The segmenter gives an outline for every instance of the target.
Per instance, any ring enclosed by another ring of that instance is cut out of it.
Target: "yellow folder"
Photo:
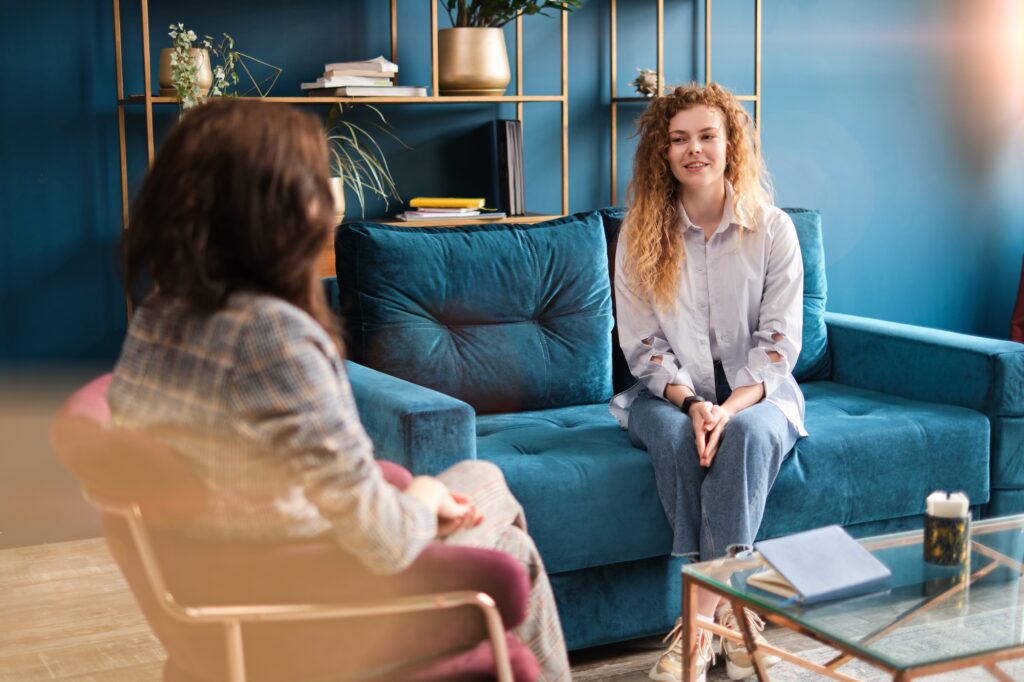
[[[485,198],[455,198],[433,197],[415,197],[409,203],[412,208],[462,208],[479,209],[484,207],[485,202]]]

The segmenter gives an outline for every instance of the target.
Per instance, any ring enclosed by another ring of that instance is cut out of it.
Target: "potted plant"
[[[194,47],[197,37],[193,31],[186,29],[182,23],[170,25],[168,34],[171,38],[173,47],[161,50],[158,71],[159,95],[177,95],[183,110],[187,110],[200,102],[209,92],[213,86],[214,78],[210,60],[210,46]]]
[[[584,0],[444,0],[444,5],[452,24],[452,28],[439,30],[438,37],[439,89],[441,95],[503,95],[510,79],[510,71],[502,27],[519,16],[540,14],[547,16],[544,10],[570,11],[581,6]]]
[[[360,206],[361,216],[365,217],[365,202],[368,194],[378,196],[384,200],[386,210],[390,199],[402,201],[381,147],[367,128],[374,128],[378,132],[389,136],[407,148],[390,130],[382,113],[372,105],[358,105],[373,113],[373,118],[365,125],[360,125],[345,115],[355,107],[344,109],[340,103],[331,106],[325,122],[332,178],[332,191],[335,197],[335,217],[339,225],[344,217],[346,187],[354,194]]]
[[[242,65],[253,87],[241,94],[247,95],[254,90],[262,97],[268,95],[282,69],[235,50],[234,38],[225,33],[217,43],[208,35],[197,45],[196,33],[185,28],[184,23],[170,25],[169,35],[174,47],[161,50],[158,80],[161,95],[177,96],[183,111],[203,102],[207,96],[236,96],[240,80],[237,70],[243,57],[272,71],[270,76],[258,82],[248,66]]]

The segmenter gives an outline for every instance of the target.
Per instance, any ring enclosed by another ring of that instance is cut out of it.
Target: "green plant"
[[[184,23],[170,25],[169,35],[172,39],[173,51],[171,55],[171,78],[183,110],[188,110],[206,99],[198,86],[198,67],[192,54],[197,38],[195,32],[185,28]],[[232,37],[222,33],[222,39],[215,45],[211,36],[205,36],[200,46],[208,50],[211,56],[211,68],[213,76],[213,82],[208,96],[232,96],[240,78],[236,71],[240,55],[234,48],[234,41]],[[215,57],[219,63],[213,63]]]
[[[172,40],[173,50],[170,58],[172,83],[175,88],[182,110],[190,109],[201,101],[202,96],[198,83],[198,67],[191,51],[197,38],[194,32],[186,29],[182,23],[170,25],[169,35]]]
[[[240,80],[236,70],[239,61],[240,53],[234,49],[234,39],[224,32],[220,41],[214,46],[212,36],[204,36],[203,46],[210,50],[211,54],[219,60],[220,64],[213,65],[213,82],[210,92],[210,96],[232,96],[236,94],[235,90]]]
[[[549,9],[567,12],[582,6],[584,0],[543,0],[539,1],[525,0],[444,0],[444,5],[454,27],[501,27],[520,16],[539,14],[549,16],[543,11]]]
[[[332,174],[343,178],[344,183],[355,195],[360,206],[361,215],[365,216],[365,202],[367,193],[381,197],[384,201],[386,210],[390,197],[400,203],[401,199],[381,147],[366,127],[371,127],[395,140],[404,147],[408,148],[389,128],[386,120],[381,112],[371,105],[358,105],[370,111],[374,115],[367,125],[359,125],[345,115],[355,107],[345,110],[339,103],[331,107],[325,122]]]

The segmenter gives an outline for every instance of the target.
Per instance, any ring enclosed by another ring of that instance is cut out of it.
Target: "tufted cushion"
[[[525,509],[528,526],[549,572],[554,573],[666,554],[672,544],[672,534],[660,503],[649,458],[645,452],[632,447],[627,433],[620,428],[604,403],[593,405],[477,417],[477,457],[499,464],[513,493]]]
[[[468,402],[480,413],[525,410],[604,401],[611,397],[611,330],[613,323],[603,227],[598,213],[585,213],[533,225],[491,224],[442,228],[412,227],[357,223],[340,227],[335,241],[342,314],[346,317],[352,359],[389,374],[426,386]]]
[[[800,246],[804,267],[803,335],[801,353],[794,371],[795,378],[799,381],[808,381],[831,378],[831,365],[824,316],[827,290],[821,228],[821,220],[819,211],[796,208],[783,208],[794,222]],[[609,207],[598,210],[603,220],[608,248],[609,267],[614,277],[615,248],[620,228],[626,214],[626,209],[619,207]],[[617,334],[613,331],[613,371],[615,391],[626,390],[634,382],[618,344]]]
[[[828,382],[806,383],[808,437],[800,440],[785,462],[769,495],[760,537],[771,537],[828,524],[855,525],[922,514],[925,496],[935,489],[963,489],[975,504],[988,500],[988,423],[983,414],[963,408],[920,402]],[[512,491],[523,504],[531,533],[551,573],[665,555],[671,547],[671,532],[657,496],[653,472],[646,452],[634,449],[604,404],[478,417],[478,457],[500,465]]]
[[[784,464],[768,498],[760,537],[772,537],[827,524],[850,525],[923,513],[925,497],[934,490],[963,490],[974,505],[989,500],[989,422],[983,414],[965,408],[910,400],[886,394],[830,382],[813,382],[802,386],[806,399],[806,426],[811,436],[800,440]]]

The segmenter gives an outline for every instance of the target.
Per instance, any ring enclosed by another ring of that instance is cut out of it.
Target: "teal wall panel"
[[[982,58],[967,33],[985,28],[984,11],[1013,13],[1016,3],[921,0],[846,2],[775,0],[764,3],[763,144],[781,204],[819,208],[823,215],[831,310],[993,336],[1005,336],[1024,245],[1024,121],[1019,113],[991,126],[971,124],[970,108],[973,69],[1013,70],[1024,78],[1024,64]],[[126,323],[117,266],[120,208],[110,0],[83,0],[71,3],[9,3],[4,7],[5,39],[0,46],[4,104],[0,109],[0,362],[113,361]],[[273,94],[299,94],[298,82],[314,78],[325,62],[389,53],[387,2],[376,0],[212,3],[195,0],[151,0],[154,65],[169,22],[182,20],[199,33],[231,33],[241,49],[285,69]],[[412,149],[385,145],[403,196],[482,193],[480,130],[495,117],[514,117],[514,105],[451,105],[383,106],[395,132]],[[570,18],[570,211],[609,204],[609,1],[591,0]],[[559,108],[555,103],[526,106],[527,201],[530,211],[557,212],[560,206]],[[714,0],[713,75],[740,93],[752,89],[753,0]],[[703,78],[703,1],[666,0],[666,78],[673,83]],[[637,67],[655,67],[653,1],[619,0],[618,92],[627,95]],[[559,20],[533,17],[525,21],[524,77],[526,94],[550,94],[559,90]],[[404,0],[399,3],[399,60],[402,83],[429,84],[428,3]],[[127,90],[141,91],[137,2],[123,0]],[[141,109],[129,110],[130,175],[133,192],[145,168]],[[619,201],[629,175],[632,119],[640,105],[620,107]],[[175,123],[172,106],[156,115],[159,134]],[[366,214],[382,214],[383,205],[371,201]],[[993,104],[984,99],[974,110],[992,112]]]

